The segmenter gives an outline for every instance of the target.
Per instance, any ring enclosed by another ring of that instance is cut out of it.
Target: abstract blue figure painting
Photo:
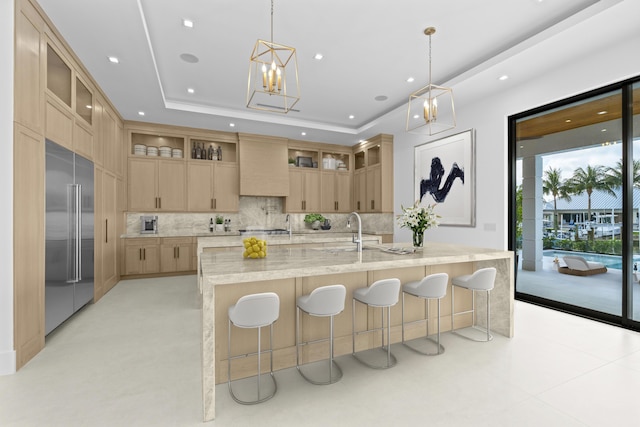
[[[440,217],[440,225],[475,226],[475,172],[474,168],[475,148],[475,133],[472,129],[467,131],[440,139],[436,141],[423,144],[415,147],[415,199],[425,205],[437,203],[436,212]]]

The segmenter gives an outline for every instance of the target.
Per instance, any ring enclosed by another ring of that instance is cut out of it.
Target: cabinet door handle
[[[360,201],[357,201],[357,209],[359,212],[360,208]]]
[[[146,248],[143,248],[143,260],[146,260]]]
[[[142,257],[142,248],[139,248],[139,259],[141,262],[143,258]]]
[[[214,198],[213,200],[214,204],[214,209],[217,209],[217,199]]]
[[[374,200],[371,200],[371,209],[374,210],[375,202]]]
[[[105,243],[108,243],[108,219],[105,219]]]

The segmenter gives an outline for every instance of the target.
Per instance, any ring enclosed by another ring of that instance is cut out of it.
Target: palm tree
[[[544,177],[542,183],[543,194],[547,195],[549,194],[553,196],[554,208],[554,231],[558,231],[558,227],[557,200],[559,198],[564,199],[570,202],[571,200],[569,189],[564,181],[561,177],[561,169],[549,167],[544,173]]]
[[[611,188],[621,187],[623,182],[622,175],[623,177],[623,173],[622,158],[616,163],[615,167],[610,167],[606,168],[607,178],[609,184]],[[640,160],[633,159],[633,186],[636,188],[640,188]]]
[[[615,197],[616,195],[611,188],[610,179],[607,179],[607,168],[603,166],[587,166],[586,169],[580,167],[574,171],[573,175],[566,183],[569,189],[570,193],[579,195],[586,191],[588,198],[588,219],[591,220],[591,196],[594,190],[598,190],[607,192]],[[589,239],[593,241],[593,229],[589,233]]]

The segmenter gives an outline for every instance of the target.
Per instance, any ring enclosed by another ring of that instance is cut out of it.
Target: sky
[[[579,150],[569,152],[565,152],[543,156],[543,171],[547,170],[551,167],[561,170],[561,175],[563,179],[567,179],[571,177],[576,169],[580,167],[584,168],[589,165],[594,166],[599,165],[607,167],[614,167],[622,156],[622,144],[618,143],[613,143],[612,145],[595,147]],[[522,163],[519,159],[516,165],[517,185],[522,184]],[[634,141],[634,159],[640,160],[640,138]]]

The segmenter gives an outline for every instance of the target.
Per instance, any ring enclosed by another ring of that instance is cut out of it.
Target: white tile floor
[[[328,386],[311,386],[293,369],[276,372],[279,393],[267,403],[246,407],[232,402],[224,385],[217,388],[218,417],[210,426],[400,426],[419,425],[442,426],[624,426],[640,424],[640,407],[637,403],[640,380],[640,334],[523,303],[516,303],[516,336],[511,340],[498,335],[491,343],[476,343],[444,333],[445,354],[435,357],[420,356],[396,344],[392,348],[398,359],[398,366],[382,372],[366,368],[348,356],[337,358],[345,373],[341,382]],[[171,278],[122,281],[96,305],[90,305],[47,338],[46,348],[15,375],[0,377],[0,426],[200,426],[201,422],[199,334],[200,315],[196,305],[194,276]]]

